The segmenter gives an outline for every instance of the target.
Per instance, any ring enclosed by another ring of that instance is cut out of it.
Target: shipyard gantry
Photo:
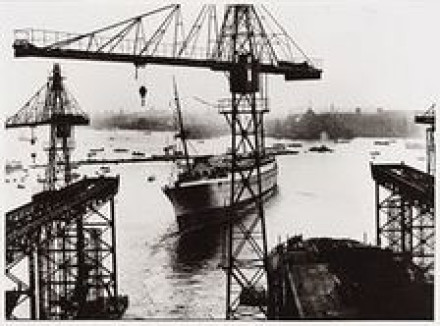
[[[6,301],[6,317],[10,319],[19,318],[14,310],[31,319],[107,319],[120,317],[127,307],[128,299],[118,294],[116,259],[116,238],[114,198],[118,191],[119,178],[101,178],[82,179],[60,190],[44,191],[33,196],[32,201],[6,213],[6,275],[14,284],[13,289],[7,290]]]
[[[231,98],[221,104],[221,112],[226,115],[231,129],[232,176],[229,206],[227,210],[229,221],[223,267],[227,274],[226,319],[267,317],[267,247],[261,181],[261,162],[264,158],[264,135],[263,116],[268,110],[268,102],[263,74],[282,75],[286,81],[319,79],[322,73],[304,53],[265,7],[258,8],[250,4],[226,5],[222,23],[218,24],[216,6],[205,4],[186,35],[183,31],[183,23],[180,5],[169,5],[88,33],[78,34],[31,29],[17,30],[15,34],[14,50],[16,58],[35,57],[130,63],[137,68],[150,64],[199,68],[225,73],[229,76]],[[245,219],[240,219],[237,205],[246,196],[250,196],[253,207],[252,214]],[[255,165],[244,173],[237,162],[242,157],[254,158]],[[256,192],[251,186],[251,180],[256,175],[258,186]],[[161,23],[151,22],[152,16]]]
[[[403,259],[411,260],[425,272],[433,272],[434,264],[435,242],[434,186],[434,178],[435,177],[404,164],[376,164],[371,166],[373,178],[376,183],[375,187],[376,199],[376,231],[377,245],[386,247],[401,255]]]
[[[81,111],[78,104],[65,87],[59,64],[54,64],[52,73],[47,82],[15,115],[6,120],[6,128],[34,127],[49,124],[49,134],[48,161],[43,191],[32,196],[31,202],[6,212],[6,268],[5,273],[10,282],[6,294],[6,318],[11,319],[104,319],[120,317],[128,306],[128,298],[118,295],[116,255],[116,238],[114,198],[118,191],[119,178],[106,178],[84,179],[76,182],[72,181],[70,156],[72,148],[72,130],[75,125],[86,125],[89,121],[87,115]]]
[[[418,266],[429,278],[433,278],[434,268],[435,246],[435,147],[434,139],[435,121],[434,104],[422,115],[416,115],[415,122],[429,125],[426,132],[427,162],[427,172],[421,171],[405,164],[377,164],[371,165],[372,176],[375,183],[376,221],[376,242],[377,246],[391,249],[397,254]]]

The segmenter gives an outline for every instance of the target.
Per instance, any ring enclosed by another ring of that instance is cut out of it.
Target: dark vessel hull
[[[365,245],[353,240],[343,239],[316,238],[303,241],[301,237],[295,237],[288,240],[286,244],[279,244],[269,256],[268,263],[269,296],[268,301],[269,319],[306,319],[329,320],[335,319],[364,320],[432,320],[434,315],[434,286],[426,278],[422,271],[410,261],[401,256],[397,256],[389,250]]]

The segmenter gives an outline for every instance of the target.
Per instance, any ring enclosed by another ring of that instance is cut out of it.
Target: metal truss
[[[435,176],[436,167],[435,150],[435,108],[436,104],[434,103],[422,114],[416,115],[415,120],[416,124],[423,124],[428,125],[426,132],[426,159],[427,165],[426,169],[428,174]]]
[[[55,192],[46,192],[36,195],[31,203],[7,213],[6,218],[7,233],[6,250],[6,276],[15,284],[14,289],[7,292],[6,315],[8,319],[17,318],[13,313],[17,307],[26,303],[29,310],[28,316],[32,319],[81,319],[96,318],[101,319],[114,318],[121,314],[128,303],[126,298],[118,296],[117,285],[114,196],[117,192],[119,182],[118,178],[100,178],[96,179],[86,179]],[[27,271],[19,275],[15,272],[23,268]],[[108,211],[104,212],[106,206]]]
[[[50,190],[58,189],[71,183],[71,175],[70,154],[73,147],[73,125],[87,125],[89,122],[89,118],[80,108],[77,102],[67,90],[64,85],[59,64],[54,64],[52,73],[45,85],[37,91],[25,105],[17,113],[6,120],[6,128],[36,127],[42,125],[50,125],[49,143],[48,152],[48,162],[45,173],[45,177],[44,190]]]
[[[253,7],[246,5],[228,6],[220,33],[221,47],[217,47],[217,55],[227,56],[228,60],[235,62],[235,68],[230,74],[230,88],[233,95],[229,104],[222,103],[224,107],[221,111],[226,117],[231,129],[231,148],[232,160],[229,227],[227,234],[227,260],[224,267],[227,274],[227,290],[226,319],[253,318],[266,318],[267,312],[267,279],[266,270],[267,250],[261,170],[262,161],[266,159],[264,153],[264,130],[263,116],[267,110],[267,100],[262,98],[262,92],[260,93],[259,59],[270,53],[265,53],[267,41],[266,35],[260,24]],[[244,218],[238,208],[245,198],[250,198],[252,212]]]
[[[204,5],[189,29],[188,34],[184,32],[183,18],[180,5],[169,5],[144,14],[83,34],[33,29],[23,29],[15,30],[14,48],[16,57],[40,57],[76,59],[94,61],[125,62],[141,67],[150,64],[193,67],[211,69],[215,71],[230,71],[234,66],[226,40],[231,38],[226,29],[222,28],[222,36],[218,29],[218,15],[215,5]],[[284,75],[287,80],[319,79],[322,71],[315,67],[316,63],[311,61],[265,7],[257,8],[248,4],[252,9],[251,17],[255,33],[265,33],[253,36],[265,40],[258,44],[259,58],[259,72]],[[223,26],[231,26],[227,19],[233,19],[225,12]],[[231,5],[226,7],[226,12],[235,6]]]
[[[227,319],[234,319],[259,316],[264,318],[267,309],[265,299],[267,285],[266,272],[265,274],[267,250],[263,203],[263,192],[261,188],[261,161],[265,159],[264,155],[263,124],[263,114],[268,110],[256,108],[256,103],[263,103],[267,101],[256,101],[255,94],[233,94],[231,109],[225,109],[221,111],[226,117],[232,131],[232,173],[229,216],[229,224],[227,232],[227,260],[224,267],[227,274]],[[243,213],[239,208],[243,198],[251,198],[251,204],[247,209],[245,218]],[[256,298],[259,291],[261,298]],[[242,165],[247,161],[246,168]],[[246,305],[246,295],[249,299]]]
[[[387,248],[418,266],[427,275],[433,276],[435,249],[435,217],[433,197],[433,181],[424,173],[404,165],[372,165],[373,175],[376,182],[376,242],[378,246]],[[417,193],[416,189],[420,190],[426,187],[424,191]]]

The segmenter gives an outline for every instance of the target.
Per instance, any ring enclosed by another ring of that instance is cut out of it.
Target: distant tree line
[[[319,139],[322,133],[327,134],[330,139],[348,139],[356,137],[403,137],[412,136],[418,133],[419,129],[414,123],[414,115],[412,112],[396,111],[383,111],[372,113],[362,113],[358,111],[354,113],[329,112],[323,113],[316,113],[310,109],[303,114],[290,115],[283,119],[272,119],[267,121],[266,128],[266,135],[278,138],[305,139]]]
[[[414,113],[403,111],[386,111],[382,110],[374,113],[363,113],[358,110],[352,113],[333,112],[317,113],[310,109],[303,114],[293,114],[283,118],[275,118],[267,119],[265,123],[266,136],[278,138],[303,139],[313,140],[319,139],[324,132],[330,139],[348,139],[356,137],[402,137],[413,136],[420,132],[420,127],[414,124]],[[176,124],[173,116],[169,111],[155,111],[136,113],[110,113],[97,115],[92,118],[92,125],[97,128],[110,128],[157,131],[176,131]],[[208,138],[229,134],[229,128],[223,117],[215,115],[184,114],[184,127],[189,138]]]
[[[99,129],[118,129],[137,130],[160,131],[177,131],[177,123],[172,114],[166,111],[158,111],[154,111],[139,113],[123,113],[125,112],[113,113],[99,114],[92,117],[92,126]],[[222,117],[218,117],[218,119],[214,119],[210,116],[208,117],[200,115],[189,114],[185,114],[184,118],[184,127],[187,137],[194,139],[207,138],[219,136],[227,134],[228,130],[227,126]]]

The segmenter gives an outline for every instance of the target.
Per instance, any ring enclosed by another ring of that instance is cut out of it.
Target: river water
[[[120,190],[116,198],[117,248],[120,292],[129,296],[130,304],[124,319],[223,319],[225,315],[225,299],[226,277],[218,267],[221,256],[221,235],[219,231],[203,231],[185,236],[179,235],[171,205],[161,190],[161,186],[167,182],[172,167],[171,163],[155,163],[116,165],[110,166],[111,175],[117,174],[121,176]],[[370,172],[370,162],[404,162],[423,170],[425,166],[423,140],[410,140],[421,145],[416,149],[407,149],[405,145],[409,140],[395,139],[388,145],[374,145],[375,139],[355,139],[348,143],[326,143],[334,149],[334,153],[313,153],[306,150],[317,143],[305,142],[298,155],[279,156],[278,193],[265,206],[269,250],[278,242],[292,235],[301,234],[305,237],[346,237],[374,244],[374,186]],[[73,159],[85,158],[90,148],[104,147],[104,151],[97,154],[96,158],[130,157],[132,151],[141,151],[147,154],[161,154],[164,146],[172,141],[171,133],[148,133],[136,131],[99,131],[86,128],[77,129]],[[28,173],[16,172],[5,176],[4,199],[5,209],[11,209],[30,200],[31,193],[41,190],[41,184],[36,182],[37,176],[44,176],[42,169],[29,169]],[[20,160],[25,167],[31,163],[30,152],[36,152],[38,162],[44,162],[46,158],[43,148],[47,145],[47,130],[39,130],[37,143],[32,146],[22,138],[29,133],[15,130],[7,133],[7,138],[4,143],[7,161]],[[228,145],[228,137],[193,142],[193,148],[197,148],[198,153],[223,153]],[[81,174],[95,175],[101,173],[98,166],[79,168]],[[128,148],[129,153],[115,153],[114,148]],[[268,139],[268,144],[284,141]],[[373,159],[371,151],[381,152]],[[23,184],[26,188],[18,189],[17,184]],[[151,176],[155,176],[153,181],[146,180]]]

